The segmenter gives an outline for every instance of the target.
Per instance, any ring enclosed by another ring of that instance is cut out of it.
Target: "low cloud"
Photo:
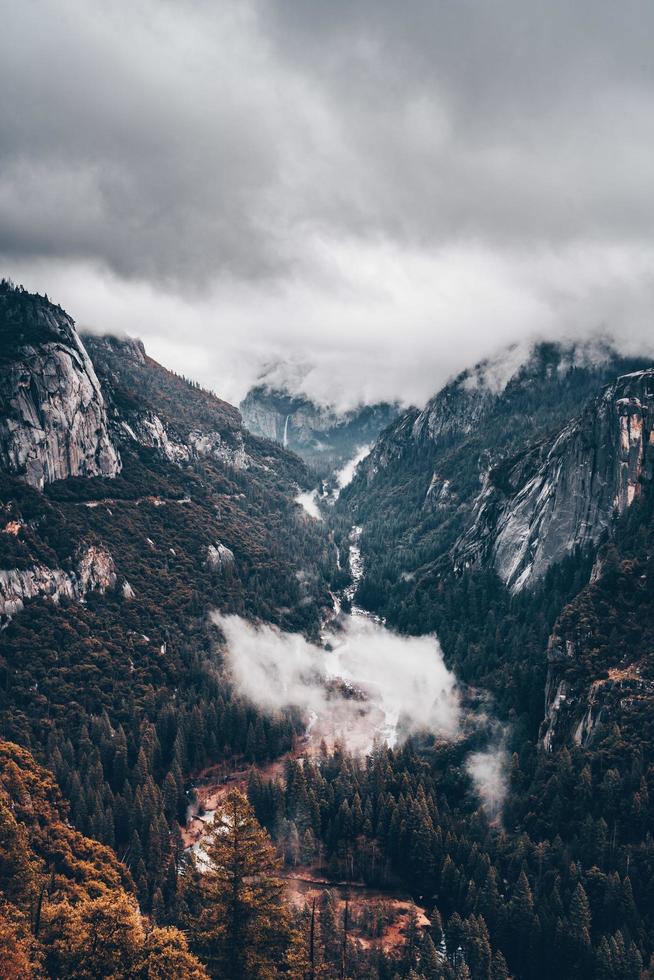
[[[491,744],[486,749],[470,754],[466,760],[466,769],[471,778],[488,814],[491,819],[496,817],[500,814],[507,791],[507,772],[508,758],[506,750],[503,744]]]
[[[389,240],[320,240],[308,232],[295,274],[286,279],[244,282],[228,275],[200,290],[189,288],[181,292],[143,280],[126,280],[95,263],[11,259],[2,266],[13,279],[62,303],[81,328],[95,332],[118,332],[142,337],[152,357],[210,388],[236,405],[273,363],[292,364],[286,373],[294,389],[321,404],[343,409],[384,400],[423,405],[452,375],[516,343],[509,366],[537,340],[584,341],[609,336],[623,353],[654,355],[654,246],[636,243],[612,245],[579,242],[565,246],[527,250],[495,249],[470,241],[421,251]]]
[[[415,2],[411,18],[392,0],[224,0],[220,3],[138,0],[127,7],[95,0],[43,0],[12,4],[0,38],[0,272],[59,301],[84,328],[141,335],[151,355],[237,403],[268,364],[294,359],[305,366],[301,390],[321,403],[343,407],[385,399],[421,405],[453,374],[510,343],[581,337],[602,329],[624,347],[652,353],[654,292],[654,197],[651,193],[654,76],[649,68],[654,6],[641,0],[532,3],[516,0],[492,4]]]
[[[317,500],[317,490],[300,492],[295,498],[295,502],[301,506],[307,515],[316,520],[322,520],[322,515]]]
[[[271,625],[256,625],[237,616],[214,613],[213,618],[225,637],[225,654],[231,675],[239,690],[256,703],[269,710],[297,707],[314,716],[314,735],[318,732],[328,740],[343,736],[354,751],[370,750],[375,737],[381,735],[391,744],[411,734],[426,730],[449,739],[459,732],[460,700],[455,677],[445,666],[436,637],[403,637],[370,620],[344,616],[342,630],[329,633],[326,648],[310,643],[300,634],[283,632]]]
[[[268,712],[294,708],[305,712],[314,744],[324,738],[328,745],[339,739],[354,753],[367,753],[379,738],[394,746],[412,735],[429,732],[440,740],[454,740],[473,727],[485,730],[489,727],[486,712],[468,712],[462,705],[461,692],[454,674],[446,667],[438,640],[432,635],[417,637],[400,635],[365,617],[343,617],[340,626],[325,634],[325,647],[310,643],[299,633],[286,633],[268,624],[255,624],[240,617],[214,612],[213,619],[224,637],[224,658],[237,690]],[[465,764],[478,794],[490,817],[498,815],[504,796],[504,748],[492,744],[486,749],[469,755]]]

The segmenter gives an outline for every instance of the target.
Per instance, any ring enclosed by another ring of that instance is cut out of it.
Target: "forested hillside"
[[[110,477],[77,475],[47,483],[44,490],[28,486],[18,465],[1,476],[0,595],[3,626],[0,636],[2,736],[29,749],[56,775],[78,829],[115,849],[129,867],[141,908],[165,918],[175,900],[181,846],[178,825],[185,820],[189,774],[220,757],[271,758],[289,746],[300,719],[264,716],[238,696],[224,677],[207,611],[216,606],[315,634],[328,598],[327,583],[333,557],[323,536],[293,500],[299,485],[309,484],[303,462],[242,430],[237,410],[149,360],[137,344],[105,339],[88,342],[97,372],[92,398],[102,394],[107,436],[121,467]],[[47,300],[4,284],[3,329],[10,333],[18,319],[30,326],[16,350],[36,377],[47,377],[54,342],[65,358],[74,333],[70,320]],[[58,417],[43,401],[38,421],[9,395],[0,408],[14,431],[42,431],[46,443]],[[70,401],[66,378],[58,378],[49,398]],[[89,406],[73,406],[70,423],[81,440],[76,414]],[[41,321],[64,325],[54,337]]]
[[[87,838],[69,826],[68,809],[50,773],[36,764],[29,753],[8,742],[0,742],[0,961],[4,978],[20,978],[47,976],[68,977],[129,976],[133,977],[182,976],[197,980],[208,976],[200,963],[189,951],[184,934],[175,928],[154,926],[140,914],[130,874],[111,849]]]
[[[468,453],[468,472],[492,453],[491,479],[514,464],[531,427],[513,434],[511,409],[510,390],[484,421],[498,442],[475,457],[478,420],[471,436],[466,414],[422,456],[416,446],[393,458],[383,438],[339,507],[364,525],[362,545],[367,565],[356,599],[408,632],[436,631],[448,661],[462,680],[493,693],[495,713],[507,723],[507,745],[512,753],[502,827],[480,832],[479,813],[467,814],[451,790],[444,796],[458,818],[449,836],[453,849],[438,850],[434,873],[426,874],[442,915],[450,915],[448,951],[460,941],[473,976],[488,975],[478,964],[479,938],[465,939],[465,915],[473,916],[473,937],[481,913],[492,949],[498,946],[515,976],[639,977],[652,952],[653,849],[654,734],[650,721],[654,704],[649,616],[652,507],[654,500],[646,443],[650,421],[621,436],[621,412],[628,399],[618,400],[611,416],[612,431],[626,455],[616,472],[626,474],[632,445],[639,472],[621,519],[616,498],[614,520],[574,548],[528,588],[513,592],[500,578],[490,556],[468,566],[457,561],[457,548],[441,556],[443,534],[457,535],[474,512],[462,494],[455,509],[446,502],[434,512],[421,495],[436,455],[439,468]],[[588,374],[554,379],[557,403],[546,409],[552,392],[544,377],[529,397],[543,397],[548,426],[560,410],[559,427],[569,424],[570,395],[593,391]],[[444,767],[436,750],[429,771],[452,780],[452,757]],[[645,392],[628,404],[644,416],[652,380],[644,373]],[[394,854],[406,875],[409,850],[401,834]],[[492,866],[492,882],[474,869],[479,854]],[[440,813],[433,823],[438,840],[450,819]],[[566,514],[572,503],[562,494],[553,504]],[[434,844],[417,861],[418,870],[428,867]],[[384,845],[383,824],[369,836]],[[411,493],[401,513],[400,485]],[[610,455],[610,444],[602,440],[595,451]],[[464,484],[458,472],[448,495]],[[409,516],[420,509],[423,516],[413,525]],[[381,506],[387,524],[380,523],[375,505]],[[586,417],[576,399],[574,416]],[[426,794],[438,804],[437,787]],[[506,425],[508,435],[501,439],[498,426]],[[420,877],[414,887],[427,887]]]

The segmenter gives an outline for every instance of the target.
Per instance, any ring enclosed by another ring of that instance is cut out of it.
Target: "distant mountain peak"
[[[381,431],[398,415],[398,406],[384,403],[356,408],[341,412],[332,407],[321,406],[300,394],[296,394],[284,387],[274,387],[268,382],[253,387],[239,406],[246,426],[254,434],[277,442],[294,451],[323,476],[331,475],[359,453],[363,447],[372,444]]]

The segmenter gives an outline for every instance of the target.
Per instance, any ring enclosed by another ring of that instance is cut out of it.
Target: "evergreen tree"
[[[209,868],[194,881],[199,890],[199,915],[187,923],[194,946],[208,965],[212,975],[227,980],[256,980],[283,973],[293,974],[301,960],[300,936],[291,923],[289,912],[282,899],[282,884],[278,877],[279,863],[268,835],[260,827],[245,796],[233,790],[225,798],[215,816],[205,845]]]

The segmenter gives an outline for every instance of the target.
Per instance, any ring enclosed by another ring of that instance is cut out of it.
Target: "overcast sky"
[[[644,0],[276,0],[0,0],[0,266],[2,273],[61,302],[83,328],[139,334],[155,357],[236,401],[265,366],[290,358],[309,393],[340,402],[387,397],[420,404],[454,371],[512,341],[608,332],[625,348],[654,350],[654,3]]]

